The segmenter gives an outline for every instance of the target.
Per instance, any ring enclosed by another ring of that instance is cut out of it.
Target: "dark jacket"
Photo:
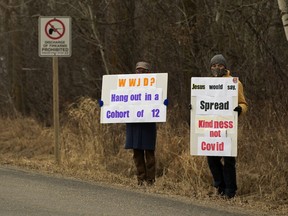
[[[156,138],[156,123],[127,123],[126,126],[126,140],[125,149],[131,149],[150,150],[155,150]]]

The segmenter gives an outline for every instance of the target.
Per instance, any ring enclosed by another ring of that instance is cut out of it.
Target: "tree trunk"
[[[288,39],[288,10],[286,2],[286,0],[278,0],[279,9],[280,9],[282,17],[282,20],[283,24],[286,37],[287,41]]]

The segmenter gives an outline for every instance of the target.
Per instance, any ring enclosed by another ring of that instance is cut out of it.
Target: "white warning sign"
[[[72,52],[71,39],[71,17],[40,17],[39,20],[39,57],[55,57],[57,56],[62,57],[70,57]]]

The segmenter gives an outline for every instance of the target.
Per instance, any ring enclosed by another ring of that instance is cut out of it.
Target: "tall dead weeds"
[[[122,182],[129,184],[134,184],[135,178],[135,171],[131,151],[124,150],[125,136],[125,124],[100,124],[100,109],[96,101],[90,98],[81,98],[75,103],[70,105],[67,109],[66,115],[61,118],[61,148],[62,166],[75,172],[80,172],[90,176],[102,175],[105,180]],[[256,199],[268,202],[275,202],[287,205],[288,195],[287,185],[288,173],[288,149],[286,128],[277,122],[278,117],[273,114],[266,118],[264,113],[257,113],[264,117],[260,121],[256,116],[248,115],[240,120],[239,127],[237,166],[238,195],[241,199]],[[208,197],[212,190],[212,180],[205,157],[195,156],[189,156],[189,120],[180,123],[175,114],[168,116],[167,123],[158,123],[157,144],[156,150],[157,162],[157,187],[159,191],[169,191],[175,194],[198,197]],[[0,121],[0,151],[2,156],[13,153],[15,158],[27,158],[31,160],[47,155],[53,156],[53,129],[41,127],[37,122],[30,118],[19,118],[15,119],[3,118]],[[269,119],[269,129],[264,125]]]

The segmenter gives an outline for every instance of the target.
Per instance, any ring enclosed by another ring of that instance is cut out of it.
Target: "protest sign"
[[[190,145],[190,154],[193,155],[220,156],[237,156],[237,136],[238,116],[237,112],[233,111],[236,106],[238,106],[238,78],[233,77],[217,78],[206,77],[202,78],[193,78],[191,80],[191,104],[192,108],[191,112]]]
[[[163,103],[167,96],[168,73],[160,73],[158,74],[137,74],[107,75],[103,76],[102,89],[102,94],[101,98],[104,104],[101,108],[101,112],[100,123],[114,123],[149,122],[166,122],[166,107]]]

